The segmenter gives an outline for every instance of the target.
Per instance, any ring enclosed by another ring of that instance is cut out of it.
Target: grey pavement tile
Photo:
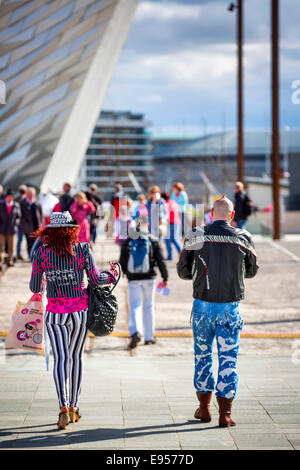
[[[56,447],[69,446],[70,442],[69,443],[69,439],[60,438],[55,436],[53,437],[45,437],[37,436],[33,436],[19,437],[15,443],[15,447],[17,448],[22,447],[29,447],[37,449],[41,448],[48,448],[51,450],[52,447]]]
[[[180,434],[179,437],[180,442],[183,447],[184,445],[184,447],[188,445],[192,446],[197,445],[202,445],[202,446],[206,444],[210,445],[214,444],[214,445],[218,444],[223,445],[231,445],[235,441],[228,435],[224,437],[224,435],[218,436],[208,436],[210,437],[203,435],[203,436],[195,434],[184,435]]]
[[[300,435],[298,438],[290,437],[292,438],[288,437],[288,438],[293,447],[299,449],[300,447]]]
[[[47,447],[38,447],[38,450],[43,451],[61,450],[70,450],[70,447],[68,446],[61,446],[57,445],[59,446],[51,446],[51,448]],[[35,448],[30,445],[29,446],[19,447],[14,448],[14,451],[21,451],[32,450],[32,449],[36,450]]]
[[[265,433],[267,434],[257,436],[253,435],[243,436],[234,435],[235,442],[239,448],[243,447],[252,448],[265,448],[270,447],[274,448],[277,447],[281,447],[292,448],[292,447],[288,440],[284,437],[275,433],[271,434],[272,433]]]
[[[246,444],[245,445],[241,445],[237,448],[240,450],[253,450],[264,451],[269,450],[267,451],[274,450],[278,451],[282,450],[286,451],[289,450],[293,450],[293,447],[291,446],[265,446],[261,446],[257,445],[249,446]]]
[[[24,427],[42,427],[46,429],[47,427],[51,426],[56,425],[57,420],[58,416],[58,412],[54,412],[56,413],[49,415],[48,413],[46,417],[42,415],[32,415],[34,416],[27,415],[24,423]]]
[[[0,392],[0,403],[8,399],[8,393],[9,395],[9,400],[15,400],[13,401],[24,400],[29,401],[35,396],[33,391],[26,391],[18,390],[20,391],[11,390],[10,391],[2,392]]]
[[[182,445],[182,449],[185,450],[232,450],[236,450],[237,449],[236,445],[232,442],[228,441],[229,442],[217,443],[211,443],[213,444],[207,443],[200,443],[197,445],[191,445],[185,444],[187,445]]]
[[[171,435],[176,434],[176,427],[171,423],[167,423],[151,424],[147,423],[143,425],[138,424],[128,425],[125,426],[124,431],[125,436],[129,437],[133,437],[140,436],[140,437],[151,436],[151,435],[156,436],[160,435],[163,439],[169,434]]]
[[[242,400],[236,399],[233,403],[234,410],[235,409],[249,409],[249,408],[253,409],[257,408],[261,408],[261,404],[255,400]],[[216,406],[217,408],[217,402],[213,402]]]
[[[162,411],[168,410],[168,403],[167,403],[163,400],[151,403],[150,402],[146,402],[139,404],[133,402],[131,403],[127,402],[123,402],[123,408],[130,411],[131,410],[135,409],[137,412],[140,408],[140,410],[144,410],[147,412],[153,410],[153,412]]]
[[[89,450],[87,451],[95,450],[97,451],[102,450],[102,451],[106,450],[115,451],[119,450],[120,451],[124,450],[124,447],[120,445],[120,446],[96,446],[95,445],[87,446],[84,444],[74,444],[70,446],[70,450],[75,451],[82,451]]]
[[[148,422],[148,416],[150,415],[151,417],[151,421],[157,420],[166,421],[166,422],[170,421],[171,416],[170,413],[163,413],[155,414],[145,413],[133,412],[129,413],[125,411],[124,414],[124,420],[127,421],[135,421]]]
[[[231,414],[238,418],[239,417],[251,416],[255,418],[256,417],[260,418],[261,417],[268,417],[268,414],[265,409],[261,408],[262,409],[244,410],[240,410],[236,408],[232,408]]]
[[[153,417],[150,419],[142,419],[138,417],[133,417],[131,418],[125,417],[125,428],[141,428],[145,426],[148,426],[149,428],[153,427],[172,426],[173,424],[171,417],[167,418],[161,418]]]
[[[115,426],[119,425],[119,426],[123,425],[123,417],[121,413],[120,415],[116,416],[105,416],[107,415],[100,416],[96,416],[96,417],[92,416],[82,415],[81,422],[76,424],[80,425],[79,424],[93,427],[94,426],[99,426],[110,425]]]
[[[283,433],[288,434],[299,434],[300,432],[300,425],[294,424],[284,424],[277,425],[281,430]]]
[[[7,441],[11,442],[16,440],[18,435],[18,432],[10,431],[5,431],[7,432],[0,433],[0,442],[3,443]]]
[[[162,449],[172,449],[170,448],[180,449],[180,443],[176,440],[170,440],[162,442],[163,441],[144,440],[136,439],[132,438],[134,439],[125,439],[125,449],[138,449],[144,449],[149,450],[149,449],[153,450],[158,449],[164,450]]]
[[[161,443],[173,442],[175,445],[178,439],[176,431],[175,429],[161,430],[160,429],[154,430],[153,429],[147,430],[146,429],[142,431],[137,431],[125,432],[125,438],[128,442],[128,440],[137,441],[141,443],[147,442],[156,443]]]
[[[49,450],[47,451],[56,450],[70,450],[70,446],[68,445],[60,445],[59,442],[56,446],[53,442],[53,445],[49,446],[50,445],[41,446],[37,446],[33,443],[25,443],[21,445],[17,444],[14,448],[16,451],[19,450],[32,450],[30,449],[39,450]]]
[[[237,416],[233,411],[232,415],[233,419],[236,419],[238,425],[239,424],[268,424],[272,423],[272,422],[271,418],[266,414],[258,415],[247,414],[249,415],[241,415]]]
[[[4,422],[2,422],[2,424],[0,428],[0,433],[3,433],[7,431],[14,430],[14,429],[17,430],[22,429],[22,428],[24,425],[24,420],[20,421],[21,420],[17,420],[11,419],[11,421],[8,417],[8,420]]]
[[[231,431],[232,436],[236,436],[255,435],[274,434],[278,434],[282,435],[282,431],[275,426],[275,425],[271,426],[265,425],[261,427],[255,425],[254,424],[252,428],[248,426],[244,427],[240,425],[238,425],[238,426],[230,428],[230,433]]]
[[[285,435],[287,439],[291,440],[295,440],[299,439],[300,441],[300,432],[296,433],[286,432]]]
[[[94,433],[86,434],[83,433],[81,436],[72,436],[70,439],[70,444],[72,447],[76,445],[82,445],[91,447],[91,446],[100,448],[107,447],[123,447],[124,445],[123,437],[109,435],[105,436],[98,435]]]
[[[281,424],[285,423],[300,424],[300,413],[288,414],[278,414],[280,413],[274,414],[275,413],[270,413],[272,420],[276,423]]]
[[[286,407],[282,406],[284,407],[266,407],[266,411],[273,416],[273,415],[280,414],[293,414],[297,411],[299,411],[299,409],[295,410],[295,408],[291,407]]]

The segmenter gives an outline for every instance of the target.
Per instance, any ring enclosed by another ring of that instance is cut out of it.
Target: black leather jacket
[[[177,265],[177,271],[180,278],[188,280],[193,280],[193,297],[204,301],[221,303],[239,301],[244,298],[244,277],[251,278],[256,275],[258,268],[256,255],[254,245],[250,234],[245,230],[233,228],[228,222],[222,220],[218,220],[210,225],[203,227],[197,227],[190,232],[187,237]]]

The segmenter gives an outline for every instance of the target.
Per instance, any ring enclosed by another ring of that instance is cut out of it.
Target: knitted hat
[[[45,227],[49,228],[68,227],[77,227],[79,226],[75,220],[73,220],[69,212],[65,211],[66,212],[55,212],[51,213],[50,218],[50,223]]]

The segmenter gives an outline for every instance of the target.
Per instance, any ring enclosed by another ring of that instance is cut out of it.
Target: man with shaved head
[[[246,230],[234,228],[231,223],[235,215],[234,207],[232,203],[225,195],[216,200],[211,211],[212,223],[204,227],[196,227],[187,236],[177,267],[178,274],[182,279],[193,280],[193,327],[195,362],[194,384],[200,405],[195,412],[195,418],[203,422],[209,422],[212,418],[210,408],[212,393],[215,389],[219,410],[219,427],[225,427],[233,426],[237,423],[231,418],[232,402],[236,395],[238,382],[236,367],[239,345],[240,332],[243,326],[239,305],[244,296],[244,277],[251,278],[255,276],[258,268],[254,245],[250,234]],[[218,376],[216,386],[212,369],[213,357],[213,343],[215,336],[217,341],[219,365]]]

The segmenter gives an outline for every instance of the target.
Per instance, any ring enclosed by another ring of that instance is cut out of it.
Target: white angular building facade
[[[0,182],[3,186],[16,188],[21,183],[34,185],[44,192],[59,192],[65,180],[75,184],[94,127],[100,112],[102,102],[127,35],[138,0],[25,0],[15,1],[7,0],[0,7],[0,77],[6,88],[6,104],[0,104]]]

